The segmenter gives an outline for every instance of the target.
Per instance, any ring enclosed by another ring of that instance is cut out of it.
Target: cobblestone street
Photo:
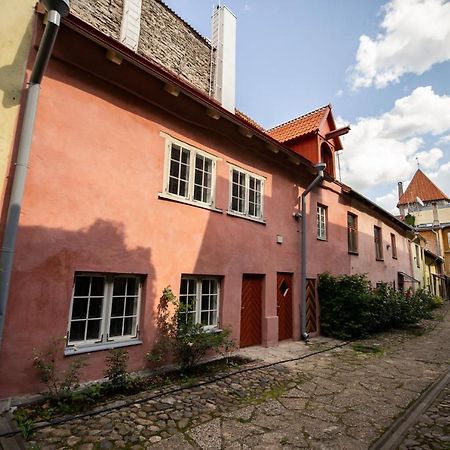
[[[450,319],[447,305],[439,311],[440,320],[429,322],[424,334],[402,331],[387,333],[368,340],[312,355],[307,358],[234,374],[211,383],[155,397],[156,392],[141,394],[135,397],[132,404],[38,430],[28,444],[43,450],[70,448],[85,450],[121,448],[137,450],[146,448],[169,449],[199,448],[208,449],[274,449],[283,448],[366,449],[449,365],[450,351]],[[402,448],[448,448],[448,441],[436,437],[447,433],[450,393],[447,389],[437,403],[410,433]],[[309,345],[297,342],[286,342],[274,349],[251,348],[241,352],[245,356],[264,358],[270,363],[304,355],[333,347],[337,342],[319,338]]]

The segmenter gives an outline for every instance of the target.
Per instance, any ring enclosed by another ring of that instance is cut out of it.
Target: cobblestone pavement
[[[213,383],[150,399],[141,395],[132,405],[39,430],[28,444],[43,450],[69,449],[90,450],[120,448],[136,450],[151,448],[160,449],[279,449],[302,448],[333,449],[366,449],[420,393],[448,367],[450,355],[450,323],[449,304],[439,311],[442,320],[430,322],[428,331],[421,335],[409,332],[391,332],[360,342],[366,349],[377,348],[377,352],[362,352],[349,345],[299,360],[233,375]],[[274,349],[246,349],[244,354],[267,358],[272,362],[275,354],[281,360],[330,346],[330,342],[320,339],[308,347],[298,342],[286,342]],[[431,410],[430,420],[445,431],[445,424]],[[449,401],[447,396],[436,408],[448,408]]]
[[[430,408],[420,417],[415,426],[410,429],[398,450],[414,449],[435,450],[446,450],[450,449],[450,386],[447,386],[441,393]]]

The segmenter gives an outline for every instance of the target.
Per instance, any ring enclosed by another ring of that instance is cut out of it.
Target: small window
[[[382,237],[382,231],[380,227],[376,226],[374,226],[374,234],[375,250],[376,260],[383,260],[383,256]]]
[[[214,328],[218,326],[219,296],[219,280],[216,278],[202,277],[183,277],[181,281],[180,292],[180,303],[184,306],[186,319],[194,322],[203,324],[205,328]]]
[[[264,179],[258,176],[234,167],[230,168],[230,176],[231,180],[230,184],[231,188],[230,197],[230,212],[235,213],[252,218],[262,220],[263,216],[263,205]]]
[[[81,346],[102,345],[113,342],[137,339],[138,335],[138,330],[141,289],[141,280],[138,276],[99,274],[75,274],[72,297],[69,327],[67,335],[67,346]]]
[[[392,257],[393,259],[397,259],[397,251],[396,242],[396,238],[395,234],[391,233],[391,243]]]
[[[185,200],[212,206],[214,202],[214,193],[215,171],[216,162],[215,158],[187,145],[170,141],[168,145],[168,165],[165,184],[164,193],[177,198]]]
[[[420,265],[421,255],[420,246],[416,244],[415,246],[415,250],[416,256],[415,255],[416,263],[417,268],[419,268],[422,266]]]
[[[327,240],[327,207],[323,205],[318,204],[317,207],[317,239],[322,240]]]
[[[348,249],[348,253],[358,253],[358,217],[352,213],[348,213],[347,215]]]

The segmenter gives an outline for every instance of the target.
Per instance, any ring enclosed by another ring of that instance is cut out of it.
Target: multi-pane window
[[[348,248],[348,252],[353,253],[358,253],[358,235],[357,237],[358,229],[358,219],[356,215],[349,213],[347,215]]]
[[[181,281],[180,292],[180,302],[183,306],[186,320],[191,320],[195,323],[200,323],[206,327],[216,327],[218,323],[219,293],[219,281],[217,278],[197,277],[183,277]]]
[[[323,205],[318,204],[317,207],[317,238],[320,240],[326,240],[327,238],[327,207]]]
[[[396,238],[395,234],[391,233],[391,241],[392,257],[393,259],[397,259],[397,251],[396,242]]]
[[[263,200],[264,180],[260,177],[233,167],[231,170],[231,192],[230,211],[244,215],[253,218],[262,219],[263,215]]]
[[[210,157],[191,147],[184,147],[175,143],[170,144],[168,161],[169,169],[166,184],[166,193],[183,198],[187,200],[197,201],[209,205],[213,204],[213,189],[214,181],[215,161]]]
[[[376,226],[374,226],[374,236],[375,250],[376,260],[383,260],[383,256],[382,237],[382,231],[380,227]]]
[[[67,339],[68,345],[103,344],[119,340],[133,339],[137,338],[140,295],[140,278],[135,276],[119,275],[87,274],[76,274],[74,281],[69,327]]]
[[[420,246],[416,244],[415,247],[415,251],[416,257],[415,255],[416,263],[417,268],[420,268],[421,252]]]

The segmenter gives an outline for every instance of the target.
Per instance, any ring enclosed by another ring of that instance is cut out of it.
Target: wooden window
[[[141,279],[136,276],[82,273],[75,275],[72,296],[69,326],[67,334],[67,347],[81,347],[104,346],[109,343],[137,340],[141,290]]]
[[[383,248],[382,235],[382,231],[380,227],[376,226],[374,226],[374,234],[375,252],[376,260],[378,260],[382,261],[383,259]]]
[[[415,255],[417,269],[421,267],[420,263],[421,257],[421,251],[420,246],[416,244],[415,247]]]
[[[317,239],[322,240],[327,240],[327,207],[323,205],[317,204]]]
[[[166,167],[164,179],[164,188],[162,197],[168,198],[186,203],[193,204],[203,207],[214,209],[215,178],[217,158],[191,146],[168,137],[167,140],[166,163]]]
[[[216,278],[200,277],[183,277],[181,281],[180,292],[180,301],[185,309],[186,320],[191,320],[195,323],[201,323],[206,328],[212,328],[217,327],[218,323],[219,297],[219,280]]]
[[[230,201],[229,212],[244,216],[261,221],[263,218],[263,206],[264,184],[264,179],[261,177],[251,173],[235,167],[230,167]]]
[[[391,245],[392,257],[393,259],[397,259],[397,251],[396,242],[396,238],[395,234],[391,233]]]
[[[348,213],[347,216],[348,248],[348,252],[358,254],[358,217],[352,213]]]

